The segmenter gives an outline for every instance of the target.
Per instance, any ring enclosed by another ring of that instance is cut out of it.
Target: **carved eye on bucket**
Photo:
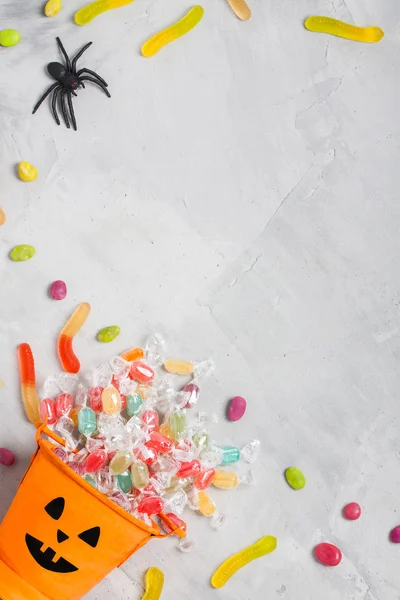
[[[97,546],[99,540],[100,534],[100,527],[94,527],[78,535],[79,538],[93,548]]]

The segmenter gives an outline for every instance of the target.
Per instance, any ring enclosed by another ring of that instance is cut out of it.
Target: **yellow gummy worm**
[[[163,589],[164,581],[164,576],[163,572],[159,569],[155,567],[151,567],[146,574],[146,589],[145,593],[142,598],[142,600],[159,600]]]
[[[204,14],[204,9],[198,5],[192,8],[185,16],[184,18],[158,33],[144,43],[141,49],[142,55],[145,57],[152,57],[162,48],[169,43],[186,34],[200,22]]]
[[[87,24],[100,14],[109,10],[127,5],[133,2],[133,0],[99,0],[88,5],[79,10],[75,15],[75,22],[79,25],[83,25]]]
[[[90,306],[87,302],[82,302],[77,308],[62,330],[60,335],[62,335],[73,338],[79,331],[85,322],[90,312]]]
[[[362,42],[374,43],[379,41],[383,38],[384,34],[383,30],[378,27],[365,27],[363,28],[355,26],[327,17],[311,16],[304,23],[307,30],[325,33],[352,40]]]
[[[245,0],[228,0],[229,3],[233,11],[239,19],[244,20],[249,20],[251,16],[251,11]]]
[[[227,559],[216,571],[211,579],[211,583],[214,588],[222,588],[226,583],[238,570],[246,565],[250,562],[267,554],[275,550],[277,546],[277,539],[273,536],[265,536],[259,540],[259,541]]]

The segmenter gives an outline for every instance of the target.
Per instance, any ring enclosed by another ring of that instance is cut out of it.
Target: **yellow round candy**
[[[208,517],[214,514],[215,510],[215,505],[211,498],[203,491],[198,492],[199,510],[204,516]]]
[[[18,168],[18,173],[21,180],[27,182],[33,181],[37,178],[38,172],[36,168],[31,164],[29,162],[23,161],[19,163]]]

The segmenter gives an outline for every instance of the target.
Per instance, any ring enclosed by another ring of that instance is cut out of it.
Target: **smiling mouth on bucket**
[[[43,542],[28,534],[26,534],[25,539],[28,550],[36,562],[43,568],[49,571],[57,573],[71,573],[78,570],[78,568],[65,559],[61,557],[55,562],[54,559],[56,553],[50,546],[43,552],[41,549],[44,543]]]

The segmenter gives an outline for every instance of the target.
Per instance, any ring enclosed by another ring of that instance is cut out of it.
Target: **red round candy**
[[[189,408],[193,406],[197,403],[199,396],[200,391],[198,386],[196,384],[190,383],[183,388],[183,392],[187,393],[189,394],[189,398],[185,408]]]
[[[91,388],[89,391],[89,397],[90,405],[91,407],[94,412],[101,412],[102,410],[102,403],[101,396],[104,389],[103,387],[97,386],[98,387]]]
[[[47,417],[47,424],[51,425],[57,423],[57,415],[56,404],[54,400],[50,398],[45,398],[39,402],[39,415],[42,423],[45,423]]]
[[[173,449],[174,445],[173,441],[168,438],[160,433],[155,431],[150,434],[150,438],[152,446],[160,453],[168,453]]]
[[[0,464],[2,464],[6,466],[10,466],[14,464],[15,460],[15,455],[9,450],[5,448],[0,448]]]
[[[351,520],[356,520],[360,517],[361,513],[361,508],[359,504],[354,502],[353,502],[346,505],[343,510],[343,514],[346,519]]]
[[[146,424],[149,431],[150,432],[157,430],[159,426],[159,416],[157,412],[151,409],[147,409],[149,410],[146,410],[142,413],[141,418],[142,422]]]
[[[215,476],[215,468],[211,468],[200,471],[195,477],[194,480],[194,486],[199,490],[204,490],[208,488],[211,484]]]
[[[199,461],[195,459],[189,462],[182,462],[180,467],[176,474],[179,477],[185,478],[192,477],[198,473],[201,469],[201,465]]]
[[[322,543],[317,545],[314,551],[315,555],[319,562],[327,566],[337,566],[341,562],[342,558],[342,554],[339,548],[331,544],[327,543]]]
[[[71,395],[67,393],[63,393],[57,396],[55,401],[56,407],[56,412],[58,417],[61,417],[65,415],[68,415],[72,408],[73,404],[73,399]]]
[[[182,531],[186,532],[187,530],[187,526],[185,522],[176,515],[173,513],[166,513],[166,515],[169,519],[175,526],[175,528],[179,528],[183,530]],[[163,527],[166,533],[171,533],[172,530],[170,526],[165,522],[163,522]]]
[[[99,471],[106,463],[108,459],[107,451],[103,450],[96,450],[90,454],[87,458],[85,464],[85,469],[87,473],[95,473]]]
[[[159,514],[163,510],[164,506],[164,502],[161,498],[157,497],[147,497],[140,502],[138,506],[138,511],[146,513],[149,515]]]
[[[154,377],[154,373],[153,369],[143,362],[141,361],[134,361],[131,366],[131,368],[129,373],[129,377],[134,380],[140,383],[145,384],[150,382]]]

